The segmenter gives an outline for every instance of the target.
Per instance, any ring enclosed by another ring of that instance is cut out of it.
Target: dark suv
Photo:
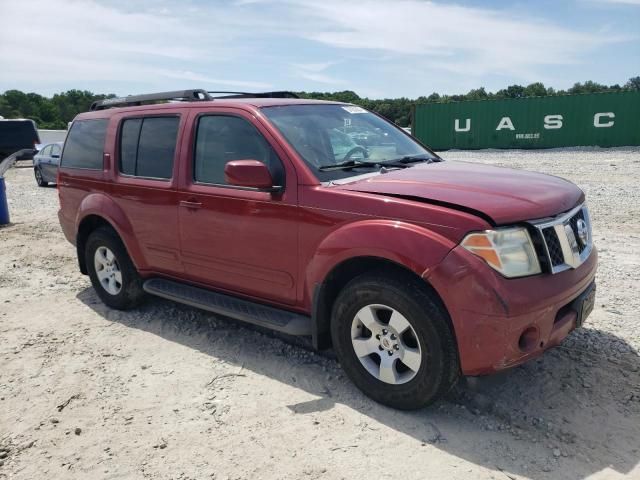
[[[460,375],[482,375],[517,365],[560,343],[570,331],[580,326],[594,306],[597,257],[583,191],[562,178],[490,166],[444,160],[399,128],[375,114],[350,104],[297,99],[284,93],[214,97],[201,89],[105,100],[75,118],[64,147],[59,173],[60,221],[66,236],[76,247],[81,272],[88,274],[100,298],[117,310],[135,307],[146,292],[289,334],[310,336],[316,349],[333,348],[350,379],[376,401],[399,408],[417,408],[446,393]],[[373,133],[361,143],[362,131]]]
[[[32,160],[36,152],[36,146],[40,141],[39,136],[35,122],[29,119],[4,119],[0,116],[0,161],[11,155],[15,155],[15,160]]]

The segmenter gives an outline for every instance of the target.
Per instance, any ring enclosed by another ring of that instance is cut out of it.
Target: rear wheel
[[[455,383],[459,373],[457,350],[454,337],[447,320],[447,315],[436,296],[411,278],[389,277],[382,274],[366,274],[352,280],[341,292],[334,306],[331,328],[334,348],[346,374],[366,394],[378,402],[395,408],[406,409],[420,408],[433,402],[446,393]]]
[[[100,227],[91,233],[87,240],[85,250],[85,261],[92,284],[98,295],[105,304],[113,308],[123,310],[133,308],[140,304],[144,296],[144,292],[142,288],[142,282],[120,238],[110,227]]]
[[[37,184],[41,187],[45,187],[48,186],[48,182],[43,179],[42,173],[40,168],[36,167],[34,170],[34,173]]]

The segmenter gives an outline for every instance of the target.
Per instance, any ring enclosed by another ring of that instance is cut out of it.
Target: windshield
[[[270,106],[262,109],[267,118],[271,121],[314,172],[320,181],[328,181],[362,174],[380,167],[380,163],[406,160],[409,158],[417,160],[429,160],[439,158],[415,141],[401,130],[382,118],[360,107],[351,105],[329,104],[309,104],[303,105]]]

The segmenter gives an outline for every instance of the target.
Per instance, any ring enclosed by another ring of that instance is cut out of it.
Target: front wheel
[[[390,277],[383,274],[366,274],[352,280],[339,295],[334,306],[331,329],[334,348],[342,366],[349,378],[367,395],[378,402],[398,409],[414,409],[428,405],[444,395],[454,385],[459,373],[458,358],[455,340],[447,319],[447,314],[436,296],[413,279],[400,276]]]
[[[145,295],[142,286],[142,282],[129,256],[123,243],[113,229],[105,227],[100,227],[91,233],[88,237],[85,249],[85,261],[92,284],[98,295],[105,304],[115,309],[124,310],[133,308],[139,304]]]

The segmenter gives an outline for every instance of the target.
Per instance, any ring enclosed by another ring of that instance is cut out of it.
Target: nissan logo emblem
[[[577,235],[579,239],[581,244],[586,247],[588,240],[588,233],[589,235],[588,228],[586,222],[582,219],[578,219],[576,223]]]

